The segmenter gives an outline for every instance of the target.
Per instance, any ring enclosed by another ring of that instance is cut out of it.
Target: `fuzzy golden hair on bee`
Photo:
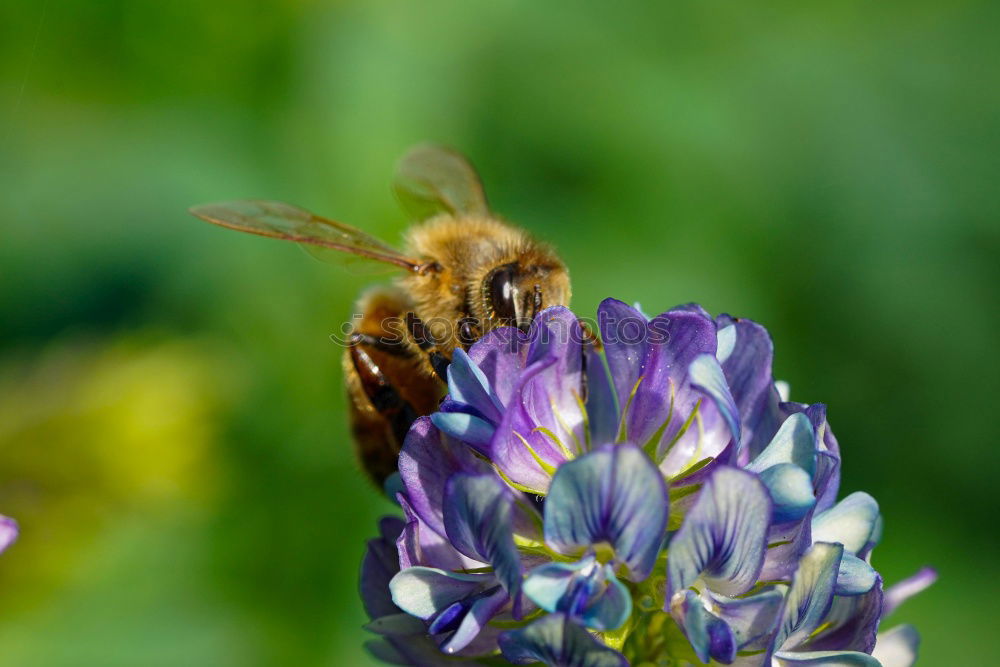
[[[552,247],[537,240],[525,230],[501,220],[490,211],[477,173],[463,156],[439,146],[425,145],[414,148],[398,163],[393,188],[404,207],[417,222],[407,231],[402,251],[357,228],[279,201],[241,200],[193,207],[192,214],[226,228],[299,243],[319,255],[352,256],[391,265],[405,272],[391,284],[367,290],[358,303],[352,332],[344,343],[343,365],[352,432],[359,461],[374,482],[380,484],[395,471],[396,459],[410,426],[417,418],[434,412],[445,393],[446,369],[457,347],[468,348],[487,332],[502,326],[527,327],[536,313],[549,306],[570,304],[569,272]]]
[[[491,217],[457,217],[442,215],[411,228],[407,235],[407,249],[436,266],[435,270],[422,274],[413,274],[402,277],[399,282],[414,300],[418,312],[440,338],[444,348],[450,351],[461,343],[461,332],[455,327],[443,324],[463,319],[474,324],[479,336],[501,325],[514,325],[529,321],[536,311],[547,306],[569,303],[570,293],[568,270],[550,246],[538,241],[524,230]]]

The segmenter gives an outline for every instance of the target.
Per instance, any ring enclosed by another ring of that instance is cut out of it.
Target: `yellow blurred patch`
[[[219,483],[215,449],[221,415],[234,390],[233,371],[212,343],[195,340],[164,339],[143,335],[102,342],[71,342],[59,344],[30,359],[8,360],[0,364],[0,512],[16,518],[21,525],[21,539],[4,555],[0,578],[4,586],[19,588],[57,581],[72,570],[74,554],[91,542],[114,517],[129,514],[153,517],[197,510],[209,502]]]

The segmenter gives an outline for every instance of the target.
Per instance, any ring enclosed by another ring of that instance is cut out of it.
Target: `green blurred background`
[[[0,665],[333,665],[366,663],[355,577],[365,541],[390,505],[369,489],[353,462],[345,423],[338,348],[327,338],[349,317],[356,292],[386,275],[363,275],[321,263],[292,246],[213,228],[185,214],[195,202],[244,197],[287,199],[396,241],[407,223],[387,189],[394,160],[412,143],[431,138],[458,147],[480,167],[495,210],[555,243],[573,272],[576,310],[590,314],[605,295],[640,301],[649,312],[687,301],[760,320],[775,336],[777,375],[790,381],[795,400],[826,402],[845,455],[844,493],[864,488],[881,500],[887,531],[874,561],[890,583],[931,562],[942,580],[887,623],[914,622],[924,635],[923,664],[989,664],[996,645],[997,354],[1000,247],[996,199],[1000,149],[998,4],[986,1],[740,5],[713,1],[662,3],[662,7],[499,1],[493,3],[137,0],[15,0],[0,7],[0,511],[21,520],[22,539],[0,559]]]

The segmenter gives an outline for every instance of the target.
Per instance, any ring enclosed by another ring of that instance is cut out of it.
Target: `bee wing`
[[[464,156],[450,149],[432,144],[421,144],[411,149],[397,164],[393,185],[393,189],[406,211],[421,221],[440,213],[448,213],[452,215],[488,215],[489,211],[481,180],[474,168]]]
[[[248,200],[235,200],[192,207],[190,211],[193,215],[211,223],[236,230],[332,250],[395,265],[411,271],[419,271],[422,265],[420,261],[404,256],[394,248],[372,236],[352,226],[319,216],[299,207],[276,201]]]

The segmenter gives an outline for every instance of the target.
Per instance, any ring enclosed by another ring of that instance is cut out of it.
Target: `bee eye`
[[[506,266],[495,270],[488,279],[487,292],[490,306],[494,317],[499,320],[507,322],[512,322],[516,320],[517,316],[515,300],[516,292],[513,267]]]

